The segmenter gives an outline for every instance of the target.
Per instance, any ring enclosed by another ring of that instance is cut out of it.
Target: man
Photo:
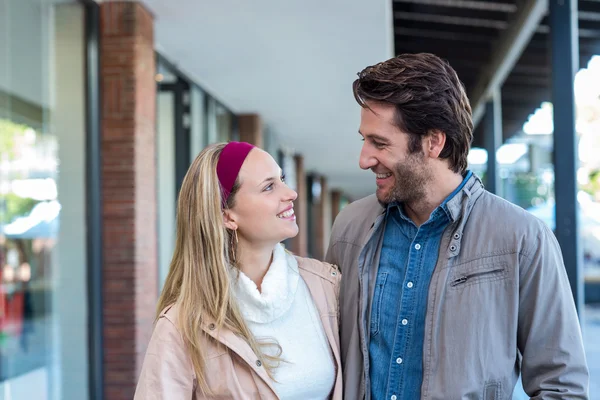
[[[406,54],[364,69],[353,84],[354,96],[362,107],[359,132],[364,142],[358,164],[376,173],[376,194],[351,203],[339,214],[333,227],[327,261],[341,266],[341,345],[346,399],[510,399],[520,372],[526,393],[534,399],[585,399],[588,395],[588,373],[577,315],[558,244],[552,232],[540,221],[518,207],[484,190],[480,179],[466,169],[473,128],[471,110],[465,91],[454,70],[445,62],[432,54]]]

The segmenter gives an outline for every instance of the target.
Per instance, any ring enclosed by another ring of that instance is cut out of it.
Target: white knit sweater
[[[335,379],[335,369],[333,357],[317,311],[307,286],[300,276],[296,259],[285,252],[281,245],[277,245],[274,251],[272,263],[264,278],[259,292],[255,283],[244,274],[232,270],[233,288],[242,313],[251,331],[258,340],[275,341],[281,346],[283,362],[274,370],[276,392],[280,399],[317,400],[327,399],[333,387]],[[272,355],[275,351],[264,349]]]

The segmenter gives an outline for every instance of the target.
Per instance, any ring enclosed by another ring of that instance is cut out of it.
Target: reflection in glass
[[[85,58],[84,9],[79,2],[44,0],[0,0],[0,128],[0,394],[2,399],[87,399],[87,328],[85,212]]]

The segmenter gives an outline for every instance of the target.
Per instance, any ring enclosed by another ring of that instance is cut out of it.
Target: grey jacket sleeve
[[[331,264],[336,265],[341,269],[343,268],[339,263],[334,251],[336,244],[335,240],[337,236],[336,234],[338,221],[336,220],[332,226],[331,231],[330,238],[324,261]]]
[[[565,270],[560,248],[553,233],[544,224],[529,251],[522,253],[520,276],[520,293],[518,335],[518,347],[522,357],[522,376],[524,391],[533,399],[588,399],[589,374],[584,352],[581,331],[567,275]]]
[[[341,270],[341,265],[340,267],[338,262],[337,264],[337,258],[335,257],[334,250],[335,244],[330,241],[325,257],[325,262],[335,265],[337,265]]]

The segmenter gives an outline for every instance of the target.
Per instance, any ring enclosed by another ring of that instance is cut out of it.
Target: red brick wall
[[[151,334],[157,297],[157,240],[156,223],[157,217],[155,143],[155,105],[156,101],[155,64],[153,37],[153,17],[141,4],[133,2],[106,2],[101,4],[101,68],[102,102],[102,185],[104,208],[104,266],[104,352],[105,398],[112,400],[130,400],[133,396],[145,350]]]
[[[238,116],[238,124],[240,136],[240,141],[247,142],[255,145],[258,147],[263,148],[264,144],[263,135],[263,127],[261,119],[258,114],[243,114]]]
[[[296,215],[296,220],[299,227],[299,232],[297,236],[291,240],[291,251],[295,254],[301,256],[307,256],[308,250],[308,223],[307,216],[308,212],[307,207],[307,189],[306,174],[304,168],[304,161],[303,156],[297,154],[294,158],[296,166],[296,175],[297,183],[296,190],[298,194],[298,198],[294,203],[294,211]]]
[[[325,198],[328,194],[327,179],[323,176],[314,178],[319,180],[321,187],[321,194],[319,200],[313,206],[313,228],[312,237],[308,238],[308,240],[314,240],[314,254],[311,256],[322,261],[325,257],[326,250],[325,247],[325,236],[326,232],[325,221],[325,215],[327,202]]]

